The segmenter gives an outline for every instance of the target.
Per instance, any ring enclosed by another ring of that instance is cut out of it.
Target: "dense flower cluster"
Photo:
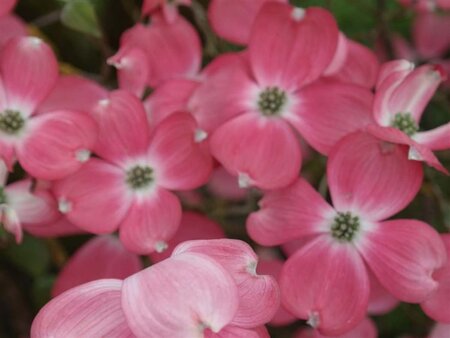
[[[404,58],[380,64],[374,53],[340,31],[332,14],[321,7],[295,8],[283,0],[212,0],[207,13],[210,23],[217,36],[244,47],[238,52],[223,53],[202,68],[201,40],[191,23],[178,13],[178,6],[191,6],[191,0],[144,0],[142,14],[150,23],[139,23],[122,33],[119,50],[105,62],[117,69],[118,89],[108,89],[80,75],[59,75],[57,58],[49,45],[40,38],[27,36],[23,23],[9,13],[15,1],[2,1],[0,12],[0,44],[0,223],[21,242],[24,230],[36,236],[56,236],[81,233],[97,234],[74,254],[56,279],[52,293],[54,298],[36,315],[30,337],[269,337],[265,324],[283,325],[301,318],[313,328],[299,331],[295,337],[376,337],[376,327],[367,314],[387,314],[399,301],[419,304],[428,316],[441,323],[450,323],[450,234],[440,234],[430,225],[414,219],[390,219],[411,203],[423,184],[423,164],[449,175],[433,151],[450,149],[450,122],[431,130],[420,130],[420,120],[429,101],[447,77],[442,58],[450,46],[450,39],[427,39],[436,25],[448,26],[448,16],[437,23],[431,17],[436,6],[446,11],[449,1],[402,1],[407,6],[417,6],[418,14],[414,36],[418,54],[407,53],[406,43],[398,38],[396,48],[400,56],[429,62],[416,67]],[[242,240],[226,239],[222,227],[198,213],[182,209],[182,199],[195,200],[195,190],[207,184],[211,194],[241,200],[251,188],[262,192],[259,209],[247,215],[246,230],[251,239],[262,246],[281,246],[287,260],[282,260],[269,249],[257,253]],[[303,142],[327,158],[326,169],[329,199],[324,198],[299,172],[308,155]],[[7,184],[8,173],[19,166],[28,174],[26,179]],[[430,337],[447,337],[450,329],[440,323]],[[145,269],[138,255],[146,255],[154,264]]]

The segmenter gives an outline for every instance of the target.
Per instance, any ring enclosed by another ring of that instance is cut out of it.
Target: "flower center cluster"
[[[0,187],[0,205],[2,204],[6,204],[7,202],[6,194],[3,187]]]
[[[152,183],[154,179],[153,174],[153,169],[147,166],[142,166],[138,165],[126,172],[126,181],[129,186],[134,189],[139,189],[148,187]]]
[[[353,215],[349,212],[342,213],[340,211],[336,217],[335,217],[331,226],[331,232],[333,237],[341,241],[352,241],[358,231],[360,227],[360,222],[358,217]]]
[[[11,110],[7,110],[0,114],[0,131],[2,131],[7,134],[14,134],[16,133],[24,126],[25,122],[21,115],[18,111]]]
[[[267,87],[264,91],[260,93],[258,103],[259,109],[262,114],[266,116],[271,116],[276,115],[280,113],[283,107],[286,102],[286,93],[277,87]]]
[[[412,114],[406,113],[397,113],[392,121],[391,125],[396,128],[402,131],[409,136],[411,136],[415,134],[419,129],[418,125],[417,124],[411,115]]]

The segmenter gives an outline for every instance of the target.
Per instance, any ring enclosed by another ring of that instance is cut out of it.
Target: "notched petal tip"
[[[64,198],[60,198],[58,201],[58,209],[61,213],[65,214],[69,213],[72,209],[72,205],[70,201],[69,201]]]
[[[316,311],[312,311],[309,316],[308,320],[305,322],[313,328],[318,328],[320,324],[320,314]]]
[[[239,173],[238,176],[238,186],[243,189],[244,189],[248,188],[252,186],[252,181],[248,174],[244,173]]]
[[[195,132],[194,136],[194,140],[196,143],[200,143],[208,138],[208,133],[205,131],[201,129],[196,129]]]
[[[76,151],[76,157],[78,161],[82,163],[86,162],[90,159],[91,153],[89,150],[85,149],[81,149]]]
[[[306,13],[306,12],[303,8],[297,7],[293,9],[291,13],[291,18],[295,21],[300,21],[305,17]]]
[[[161,253],[165,251],[168,247],[168,244],[164,241],[159,241],[155,243],[155,250],[157,253]]]

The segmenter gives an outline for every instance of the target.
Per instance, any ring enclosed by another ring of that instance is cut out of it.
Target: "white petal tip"
[[[124,68],[124,60],[122,59],[118,60],[116,59],[110,58],[105,62],[109,65],[112,66],[117,69],[121,69]]]
[[[308,319],[306,323],[309,325],[313,328],[317,328],[320,324],[320,317],[318,312],[314,311],[312,312],[311,312]]]
[[[83,150],[78,150],[76,153],[76,157],[78,161],[83,163],[88,161],[90,158],[91,153],[90,151],[86,149],[81,149]]]
[[[197,129],[195,132],[194,139],[196,143],[199,143],[203,141],[208,137],[208,133],[205,131],[201,129]]]
[[[102,99],[98,101],[98,105],[102,107],[106,107],[110,104],[110,100],[108,99]]]
[[[167,249],[168,248],[168,244],[166,242],[162,241],[158,241],[155,245],[155,250],[157,253],[161,253]]]
[[[410,147],[408,153],[408,159],[411,160],[419,161],[423,161],[423,157],[420,154],[414,147]]]
[[[64,200],[63,198],[58,201],[58,209],[61,213],[65,214],[71,211],[71,203],[65,199]]]
[[[303,8],[299,8],[297,7],[293,9],[291,15],[292,19],[296,21],[300,21],[305,17],[306,13],[306,12]]]
[[[257,276],[257,271],[256,273],[257,265],[257,261],[254,261],[250,263],[247,267],[247,271],[250,275],[255,276]]]
[[[28,37],[27,39],[28,43],[32,46],[38,46],[42,44],[43,42],[44,41],[40,38],[36,37]]]
[[[249,176],[247,174],[243,173],[239,173],[238,178],[238,183],[239,187],[245,189],[245,188],[249,188],[251,185],[251,180]]]

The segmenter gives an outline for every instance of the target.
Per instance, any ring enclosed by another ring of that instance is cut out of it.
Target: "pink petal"
[[[332,78],[337,79],[343,82],[362,86],[370,89],[375,85],[380,67],[379,62],[375,54],[369,49],[363,45],[349,39],[347,39],[348,50],[345,62],[337,73],[333,74]]]
[[[280,283],[283,305],[291,312],[301,319],[307,319],[309,324],[325,335],[339,335],[355,327],[365,316],[370,291],[367,273],[363,260],[353,246],[331,242],[328,236],[320,236],[301,249],[287,260],[281,274]]]
[[[442,15],[436,12],[423,12],[416,16],[412,29],[412,33],[416,48],[420,56],[425,59],[431,59],[445,55],[445,54],[450,47],[450,17],[447,15]]]
[[[257,272],[260,274],[271,275],[278,281],[284,262],[280,259],[260,259],[257,268]],[[275,315],[270,322],[270,326],[282,326],[290,324],[296,321],[298,319],[289,312],[281,305]]]
[[[0,13],[0,49],[12,38],[24,36],[27,34],[26,25],[20,18],[14,15],[6,15],[2,16]]]
[[[164,251],[167,247],[167,243],[175,234],[180,225],[181,217],[181,206],[177,196],[166,190],[159,187],[149,195],[141,198],[136,198],[133,202],[129,211],[120,227],[120,238],[125,247],[131,251],[140,254],[147,254],[155,251]]]
[[[148,153],[148,157],[153,164],[156,174],[158,184],[168,189],[179,190],[187,190],[196,188],[206,183],[212,171],[212,158],[199,139],[197,139],[197,134],[203,132],[199,129],[195,120],[190,114],[184,113],[177,113],[170,116],[160,123],[154,131]]]
[[[376,276],[369,270],[370,290],[370,296],[369,300],[368,313],[372,315],[383,315],[393,310],[399,303],[398,299],[393,296],[381,285]]]
[[[280,299],[278,287],[276,281],[272,276],[264,275],[257,275],[256,270],[258,258],[254,252],[248,244],[242,241],[230,239],[217,239],[215,240],[198,240],[185,242],[177,246],[173,252],[172,256],[183,254],[187,252],[192,253],[203,254],[213,259],[224,267],[233,277],[238,287],[240,303],[238,310],[232,322],[236,326],[247,328],[252,328],[267,323],[275,314],[279,306]]]
[[[389,98],[388,109],[391,115],[392,116],[398,113],[409,113],[416,121],[420,121],[421,116],[426,106],[443,80],[445,76],[442,69],[435,65],[423,65],[412,72],[400,83]]]
[[[95,153],[108,161],[120,164],[130,157],[137,156],[145,153],[148,147],[149,137],[149,130],[145,112],[142,104],[139,99],[127,91],[122,90],[118,90],[111,93],[108,99],[99,101],[92,114],[97,123],[99,131],[95,149]]]
[[[147,62],[147,55],[141,48],[137,47],[136,48],[130,47],[132,48],[122,48],[113,56],[108,59],[107,63],[113,66],[117,69],[119,88],[126,90],[140,98],[144,92],[149,75],[149,65]]]
[[[23,234],[22,226],[19,218],[17,214],[14,209],[6,204],[0,204],[0,225],[2,225],[6,231],[13,235],[17,244],[19,244],[22,242]]]
[[[76,173],[62,180],[55,183],[54,191],[59,201],[59,208],[67,217],[74,224],[87,231],[100,234],[105,233],[109,233],[115,230],[123,220],[129,209],[131,201],[126,194],[127,188],[125,181],[125,174],[118,168],[106,162],[96,159],[92,159]]]
[[[8,96],[8,109],[17,110],[26,116],[30,115],[49,93],[55,84],[58,76],[58,65],[54,54],[50,47],[40,39],[35,37],[19,37],[10,40],[2,50],[2,54],[0,60],[0,70]]]
[[[376,86],[377,90],[386,83],[391,82],[394,78],[397,81],[401,81],[409,74],[414,70],[414,64],[407,60],[394,60],[392,61],[386,62],[381,65],[379,72]],[[393,86],[395,89],[396,85]]]
[[[373,321],[369,318],[365,318],[364,320],[359,323],[356,327],[349,331],[343,334],[336,336],[333,335],[333,338],[377,338],[377,330],[375,325]],[[310,329],[301,329],[293,338],[325,338],[331,336],[325,336],[319,333],[319,331]]]
[[[450,262],[448,259],[445,265],[433,273],[433,279],[438,282],[438,286],[434,292],[421,304],[421,306],[425,313],[434,320],[440,322],[450,323],[450,310],[448,306],[448,299],[450,299]],[[446,248],[447,256],[450,256],[450,234],[443,234],[441,237]]]
[[[247,58],[247,54],[239,53],[225,54],[218,57],[206,67],[202,74],[205,75],[205,79],[193,93],[188,103],[188,108],[205,131],[209,132],[213,131],[232,118],[250,110],[255,91],[259,90],[252,77]]]
[[[7,166],[8,170],[12,171],[14,165],[16,161],[16,156],[15,151],[14,144],[12,144],[6,140],[1,140],[1,137],[0,139],[0,160],[5,163],[6,167]]]
[[[389,143],[398,144],[409,145],[408,155],[408,159],[415,161],[422,161],[426,163],[430,166],[444,173],[444,174],[448,174],[448,171],[442,165],[439,160],[427,146],[420,144],[416,142],[404,133],[396,128],[388,127],[382,127],[375,125],[370,125],[365,129],[372,135],[376,137],[381,140],[385,141]]]
[[[57,237],[73,235],[83,234],[85,231],[77,227],[71,223],[63,215],[55,221],[45,224],[37,224],[39,225],[31,224],[23,224],[26,231],[37,237]]]
[[[224,124],[215,131],[211,139],[211,153],[232,175],[246,177],[243,186],[253,185],[265,189],[272,189],[284,187],[293,182],[298,175],[301,165],[301,158],[300,147],[294,133],[283,119],[277,118],[266,118],[252,112],[239,116]]]
[[[333,146],[344,136],[350,133],[363,128],[365,125],[373,123],[372,113],[373,95],[370,90],[356,85],[342,83],[334,81],[320,81],[306,87],[299,92],[299,102],[296,114],[287,118],[311,146],[323,154],[328,154]]]
[[[2,0],[0,4],[0,16],[2,16],[8,13],[13,9],[16,4],[17,0]]]
[[[122,305],[129,324],[134,333],[140,337],[157,338],[161,337],[186,338],[195,338],[201,336],[204,329],[209,328],[214,332],[218,332],[232,320],[238,306],[238,297],[236,285],[230,275],[217,263],[204,255],[184,253],[167,259],[128,278],[124,282],[122,296]]]
[[[422,167],[419,162],[408,160],[406,147],[381,141],[366,132],[355,132],[342,139],[330,153],[327,166],[327,175],[331,194],[334,206],[339,211],[351,211],[366,219],[375,220],[382,220],[395,214],[408,205],[416,195],[421,186],[423,177]]]
[[[90,150],[94,147],[97,135],[97,127],[93,119],[87,115],[68,111],[55,111],[50,113],[36,116],[29,120],[28,125],[27,136],[19,145],[17,149],[17,155],[20,163],[29,174],[40,179],[51,180],[60,179],[77,171],[89,158]]]
[[[214,31],[218,36],[234,43],[243,45],[247,44],[250,38],[250,32],[257,15],[261,8],[268,0],[212,0],[208,8],[208,19]],[[279,2],[288,2],[285,0],[275,0]]]
[[[173,113],[187,111],[188,102],[194,91],[199,86],[199,82],[195,80],[184,79],[180,78],[166,81],[161,85],[157,87],[144,103],[144,105],[148,115],[150,123],[154,126],[158,125],[160,122]]]
[[[365,235],[365,240],[358,244],[358,249],[382,285],[393,295],[400,300],[415,303],[424,301],[439,286],[432,276],[433,272],[443,266],[446,261],[446,252],[442,241],[437,232],[427,224],[414,220],[393,220],[375,224]]]
[[[309,8],[305,10],[296,8],[289,5],[273,2],[268,2],[261,9],[255,21],[249,44],[250,61],[255,77],[260,85],[281,85],[286,88],[293,89],[300,87],[315,80],[321,75],[333,58],[337,45],[339,33],[334,19],[330,13],[320,8]]]
[[[59,274],[52,288],[52,296],[55,297],[67,290],[88,282],[100,279],[106,279],[110,278],[119,279],[123,279],[141,270],[142,266],[139,257],[126,251],[120,242],[116,237],[109,235],[95,237],[87,242],[71,256]]]
[[[445,150],[450,148],[450,123],[441,126],[437,128],[427,131],[423,132],[419,132],[413,135],[413,139],[422,145],[432,150]]]
[[[123,34],[121,40],[121,47],[128,48],[140,48],[147,54],[147,62],[149,69],[148,85],[152,87],[158,86],[165,80],[179,76],[194,76],[198,71],[200,67],[201,57],[201,45],[198,35],[189,22],[180,16],[171,24],[159,16],[155,15],[152,18],[152,22],[149,26],[145,26],[138,24]]]
[[[99,100],[107,98],[108,93],[105,89],[93,81],[77,75],[66,75],[59,77],[54,88],[38,108],[38,113],[44,113],[56,110],[72,110],[82,112],[90,113]]]
[[[122,281],[113,279],[106,279],[87,283],[70,290],[49,302],[44,308],[42,308],[34,320],[31,329],[31,338],[74,337],[99,337],[122,338],[131,338],[135,337],[129,328],[123,312],[121,308],[121,295]]]
[[[319,234],[325,231],[323,225],[328,223],[335,215],[335,211],[323,198],[318,192],[314,190],[306,180],[300,178],[294,183],[286,188],[270,191],[265,193],[263,199],[259,202],[260,210],[256,212],[251,213],[247,220],[247,230],[251,238],[260,244],[269,246],[285,243],[301,237]]]
[[[182,214],[180,226],[175,234],[167,243],[168,247],[162,252],[152,252],[150,255],[152,262],[157,263],[167,258],[171,255],[174,248],[179,244],[185,241],[199,239],[217,239],[225,237],[225,234],[220,225],[199,213],[187,211]]]
[[[392,95],[398,87],[404,80],[404,79],[414,71],[414,64],[406,60],[394,60],[383,64],[380,69],[376,86],[376,94],[374,100],[374,118],[381,126],[389,126],[393,117],[397,112],[392,112],[390,109],[390,103]]]

